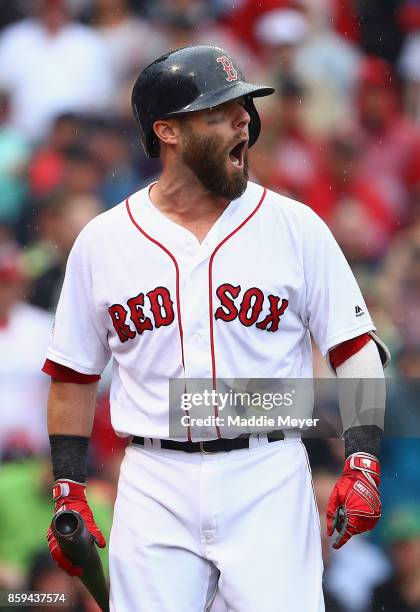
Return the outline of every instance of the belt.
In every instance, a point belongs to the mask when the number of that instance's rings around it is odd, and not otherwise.
[[[201,452],[206,454],[211,453],[226,452],[239,449],[249,448],[250,435],[239,437],[231,439],[225,438],[200,442],[194,442],[188,441],[182,442],[171,440],[159,440],[161,448],[171,450],[177,450],[189,453]],[[283,431],[279,430],[267,435],[268,442],[272,442],[284,440],[285,436]],[[132,440],[134,444],[144,445],[146,438],[139,436],[134,436]]]

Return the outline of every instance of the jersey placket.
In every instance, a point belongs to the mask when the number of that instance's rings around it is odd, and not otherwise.
[[[210,342],[209,302],[208,287],[208,268],[211,249],[209,242],[205,241],[200,244],[196,242],[192,256],[187,263],[181,270],[181,307],[185,314],[184,337],[185,359],[185,372],[186,378],[211,378],[212,374]]]
[[[184,240],[183,256],[180,263],[180,296],[182,316],[184,323],[183,335],[184,341],[184,356],[186,392],[202,394],[204,390],[210,392],[213,388],[213,381],[212,358],[210,336],[210,326],[209,267],[210,257],[220,238],[221,218],[219,218],[201,244],[195,237]],[[191,428],[193,438],[199,439],[214,438],[217,433],[213,425],[199,427],[194,434],[194,427]],[[214,417],[214,405],[210,404],[204,404],[196,409],[194,415],[199,418]]]

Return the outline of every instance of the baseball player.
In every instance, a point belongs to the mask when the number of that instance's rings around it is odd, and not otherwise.
[[[99,548],[106,545],[85,498],[86,456],[93,421],[97,380],[112,357],[111,418],[116,433],[132,437],[122,462],[109,547],[111,595],[109,608],[122,612],[200,612],[210,609],[217,587],[227,609],[244,612],[320,612],[324,610],[319,522],[305,450],[299,437],[287,427],[273,432],[228,437],[217,423],[204,438],[197,437],[187,421],[180,435],[171,434],[169,408],[169,379],[209,379],[215,388],[219,379],[258,378],[282,379],[312,377],[311,334],[339,377],[381,377],[388,352],[376,335],[365,303],[346,260],[325,224],[307,207],[248,181],[248,150],[258,138],[261,123],[253,99],[273,93],[273,88],[247,83],[236,61],[219,47],[202,45],[182,48],[160,57],[140,73],[133,90],[133,109],[146,155],[161,158],[163,168],[159,180],[90,222],[80,234],[70,255],[44,371],[52,377],[48,421],[55,483],[53,489],[55,509],[72,508],[81,512]],[[381,431],[377,425],[349,427],[345,432],[346,458],[344,469],[331,496],[328,512],[328,533],[337,532],[336,548],[342,545],[353,535],[372,528],[380,515],[378,445]],[[47,536],[53,558],[72,576],[82,572],[66,558],[50,531]]]

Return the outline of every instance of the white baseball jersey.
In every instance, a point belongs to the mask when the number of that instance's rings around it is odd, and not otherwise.
[[[312,374],[311,332],[323,355],[338,343],[375,329],[356,281],[346,260],[328,228],[310,208],[250,182],[244,194],[228,206],[201,243],[191,233],[162,214],[149,199],[149,186],[139,191],[125,201],[91,221],[80,234],[70,254],[48,354],[49,359],[85,374],[100,374],[112,355],[114,361],[111,394],[111,416],[114,429],[121,435],[131,434],[154,438],[168,438],[168,378],[310,378]]]

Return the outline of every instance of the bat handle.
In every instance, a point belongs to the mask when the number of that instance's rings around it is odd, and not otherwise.
[[[64,510],[56,513],[53,518],[51,525],[51,529],[65,555],[76,565],[83,568],[83,574],[80,579],[96,601],[103,612],[109,612],[109,595],[107,586],[98,552],[92,535],[88,530],[82,516],[77,512],[70,510]]]

